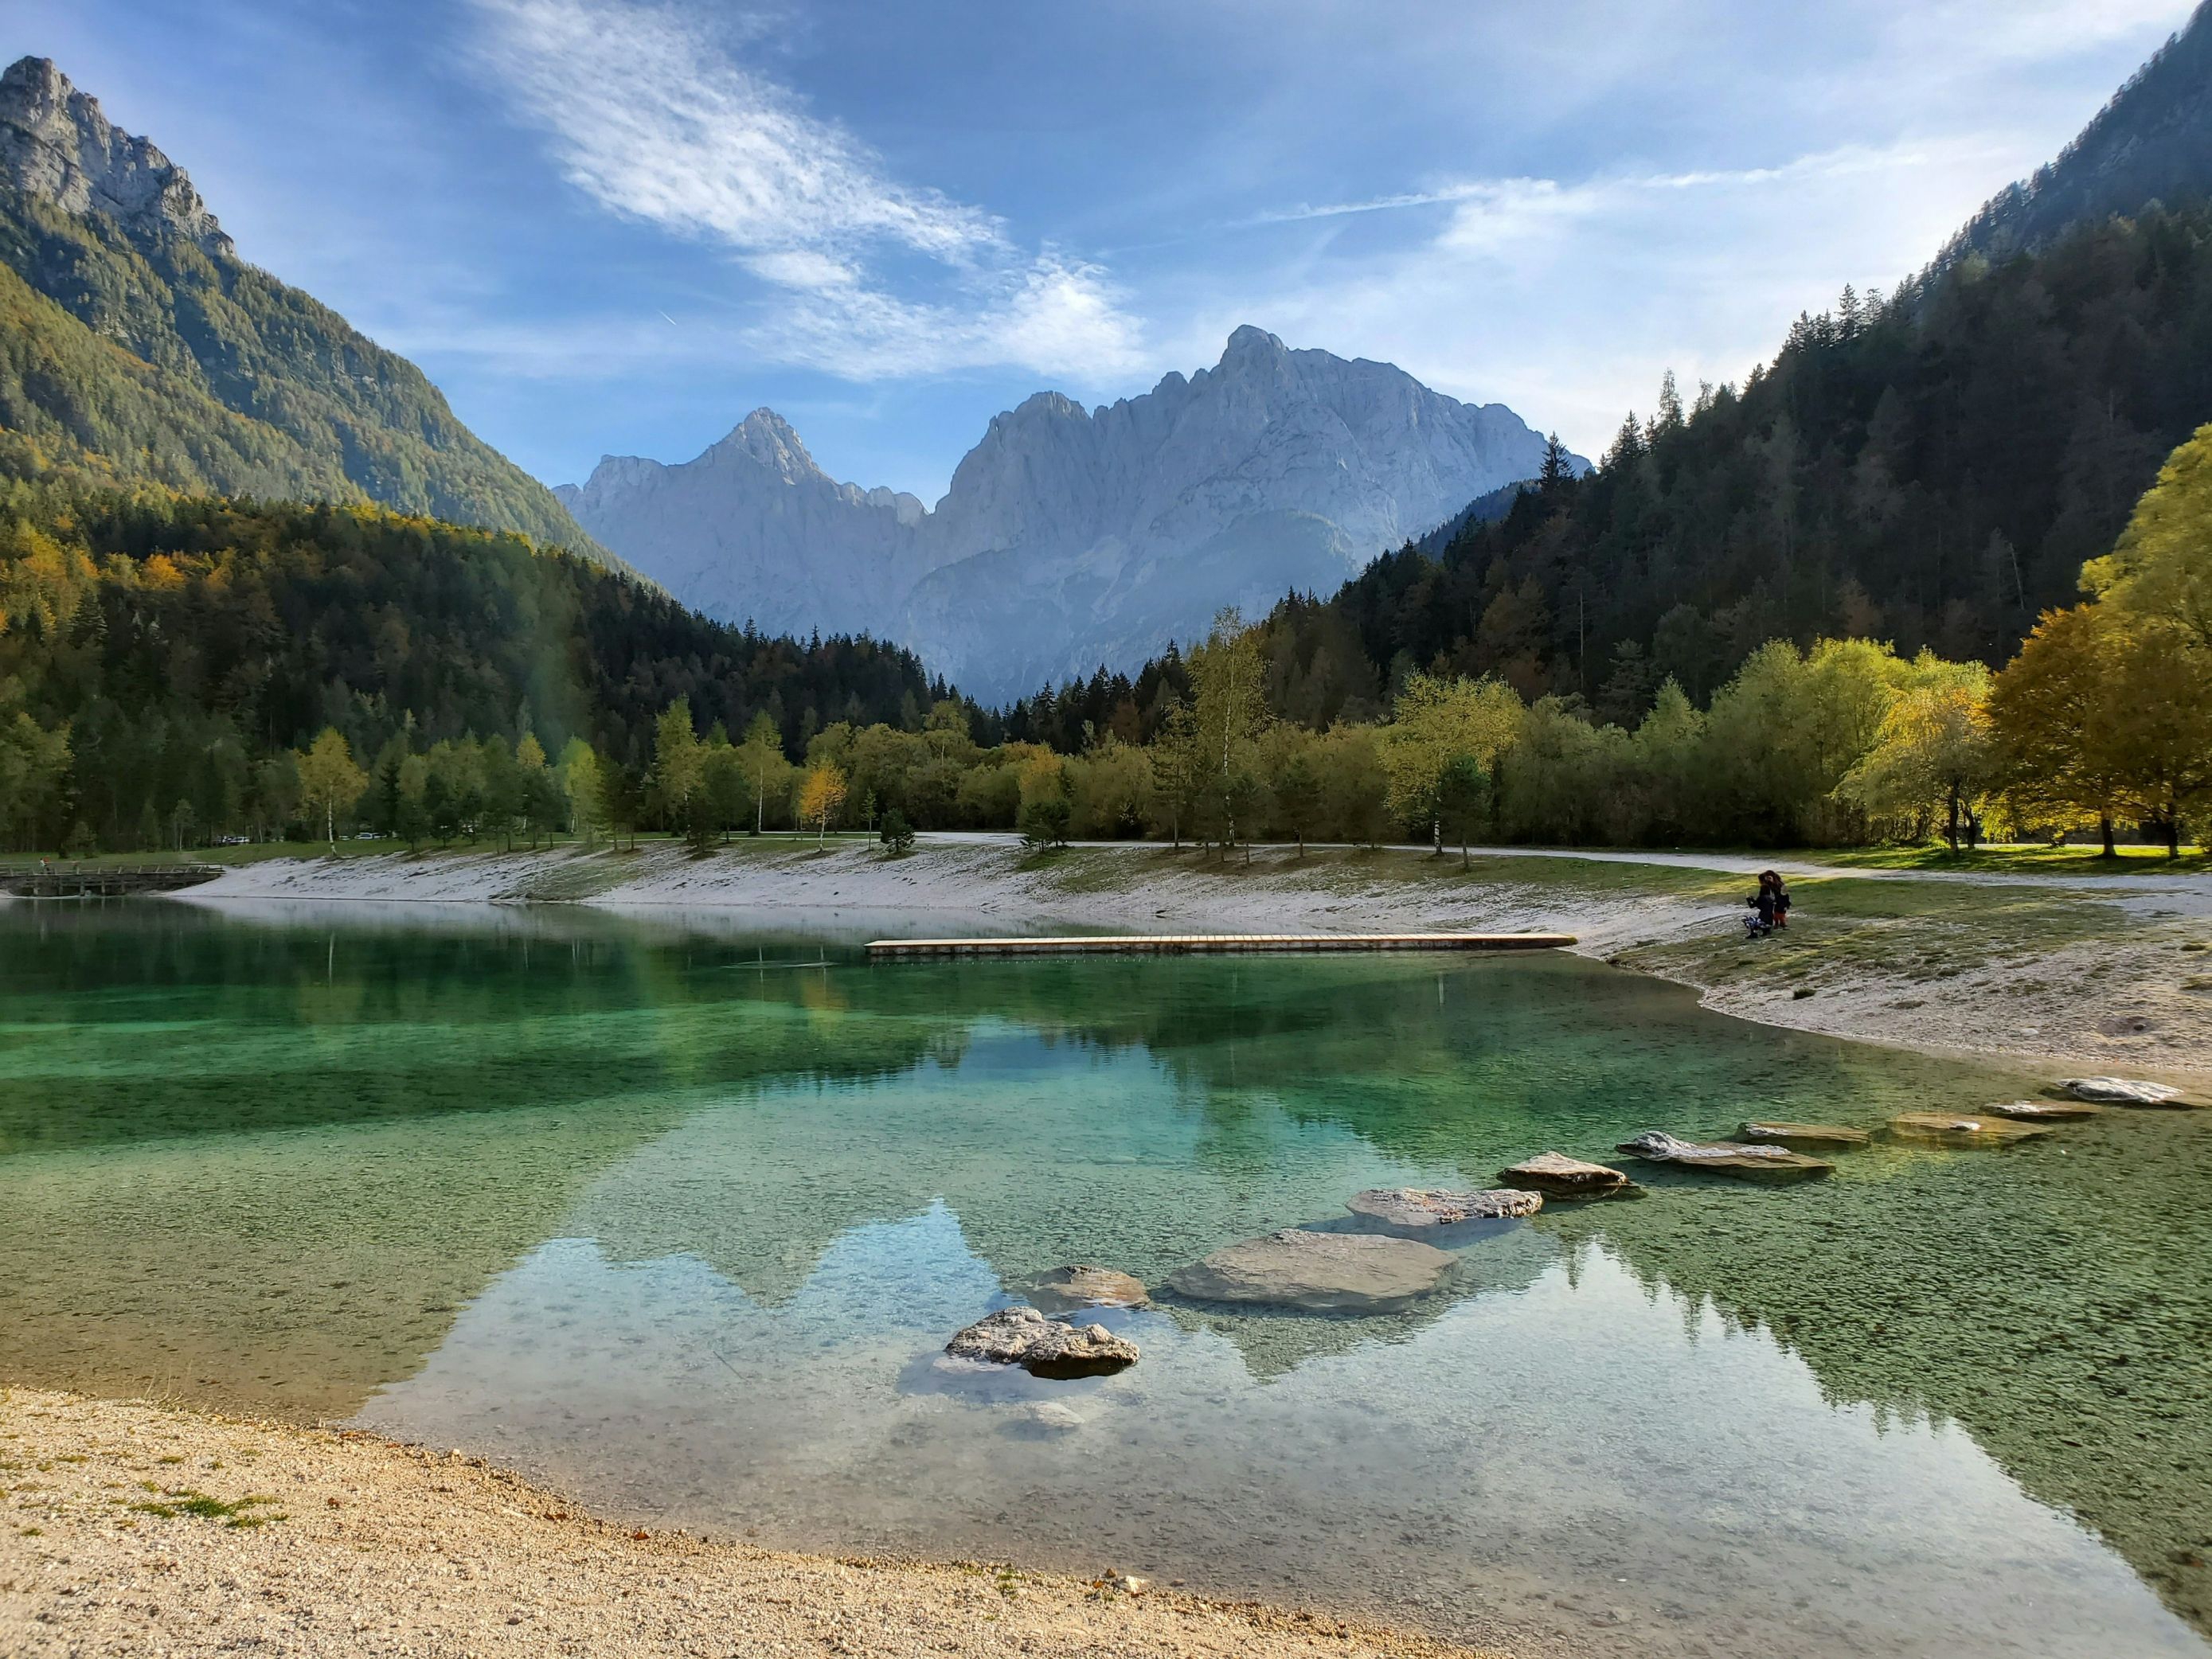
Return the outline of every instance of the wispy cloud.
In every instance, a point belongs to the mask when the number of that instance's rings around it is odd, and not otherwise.
[[[776,290],[750,336],[762,356],[860,378],[1001,365],[1092,378],[1122,372],[1138,360],[1139,329],[1103,270],[1048,248],[1024,250],[991,212],[891,176],[880,156],[845,127],[812,114],[794,94],[735,56],[740,31],[714,35],[699,17],[649,0],[480,0],[483,67],[526,118],[546,132],[566,179],[611,212],[730,249],[744,269]]]
[[[1924,158],[1912,151],[1850,146],[1765,167],[1601,176],[1565,185],[1553,179],[1527,177],[1453,180],[1428,188],[1347,202],[1298,205],[1259,213],[1240,222],[1240,228],[1293,223],[1444,205],[1463,206],[1475,212],[1543,213],[1565,216],[1601,210],[1638,194],[1703,190],[1730,190],[1889,170],[1916,165]]]

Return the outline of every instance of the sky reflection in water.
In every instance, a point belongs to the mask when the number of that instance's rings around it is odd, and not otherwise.
[[[1595,1653],[2203,1654],[2207,1578],[2187,1560],[2208,1525],[2207,1291],[2174,1262],[2212,1260],[2197,1203],[2212,1126],[2185,1115],[2118,1113],[2004,1155],[1876,1149],[1817,1188],[1747,1189],[1661,1180],[1647,1202],[1544,1216],[1466,1245],[1445,1293],[1389,1320],[1237,1316],[1182,1306],[1113,1316],[1145,1349],[1133,1370],[1077,1384],[949,1376],[930,1362],[946,1336],[1053,1265],[1089,1260],[1158,1279],[1217,1245],[1285,1224],[1330,1222],[1364,1185],[1470,1183],[1545,1146],[1590,1156],[1645,1127],[1711,1133],[1755,1114],[1875,1123],[1894,1110],[1979,1103],[2021,1081],[1709,1017],[1674,988],[1566,958],[1117,961],[867,966],[836,926],[813,934],[566,913],[221,913],[153,904],[0,917],[0,1369],[23,1379],[342,1418],[497,1455],[616,1512],[788,1544],[1149,1571],[1214,1589],[1364,1607],[1450,1632],[1548,1632]]]

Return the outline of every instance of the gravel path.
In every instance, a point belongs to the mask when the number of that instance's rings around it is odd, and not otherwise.
[[[612,1526],[484,1462],[349,1432],[309,1430],[24,1389],[0,1395],[0,1652],[21,1659],[100,1655],[185,1656],[256,1650],[293,1656],[881,1656],[1096,1655],[1141,1659],[1449,1659],[1469,1650],[1312,1615],[1216,1602],[1151,1588],[1136,1594],[975,1564],[933,1565],[809,1558]]]

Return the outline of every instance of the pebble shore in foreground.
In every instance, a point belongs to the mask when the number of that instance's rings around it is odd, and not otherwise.
[[[1474,1659],[1466,1649],[1305,1614],[1214,1602],[1154,1589],[1140,1594],[992,1566],[826,1560],[611,1525],[480,1459],[392,1443],[364,1433],[307,1429],[52,1393],[0,1389],[0,1650],[11,1656],[196,1655],[254,1650],[297,1656],[585,1655],[1127,1656],[1129,1659],[1285,1659],[1324,1654],[1361,1659]]]

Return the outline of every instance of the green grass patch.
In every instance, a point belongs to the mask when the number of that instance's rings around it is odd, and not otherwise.
[[[2203,873],[2212,869],[2212,858],[2201,848],[2185,847],[2179,860],[2169,860],[2163,847],[2131,845],[2118,848],[2115,858],[2106,859],[2097,847],[2071,845],[2057,848],[2038,844],[1990,845],[1955,853],[1939,844],[1923,847],[1893,847],[1815,852],[1802,855],[1814,861],[1846,868],[2037,874],[2092,877],[2116,874]]]
[[[275,1498],[252,1493],[236,1500],[226,1501],[191,1488],[172,1488],[162,1491],[158,1498],[130,1504],[131,1510],[166,1519],[185,1516],[222,1521],[231,1528],[254,1528],[289,1518],[285,1514],[273,1510]],[[152,1491],[152,1483],[141,1483]]]

